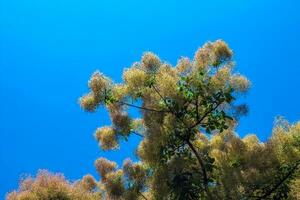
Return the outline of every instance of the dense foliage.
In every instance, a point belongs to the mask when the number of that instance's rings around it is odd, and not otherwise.
[[[7,196],[7,200],[92,200],[101,199],[101,193],[95,190],[97,186],[97,182],[95,180],[91,175],[87,175],[82,178],[82,180],[72,183],[68,182],[63,175],[59,174],[52,174],[46,171],[40,170],[35,178],[29,177],[22,179],[20,183],[19,190],[11,193]]]
[[[85,199],[99,198],[116,200],[153,199],[161,200],[232,199],[299,199],[300,193],[300,123],[290,124],[280,117],[276,121],[271,138],[262,144],[255,135],[249,135],[241,139],[234,131],[240,116],[247,113],[247,106],[243,104],[238,104],[236,99],[248,91],[250,84],[246,78],[238,73],[234,72],[233,52],[224,41],[208,42],[196,52],[193,61],[186,58],[181,58],[175,67],[161,61],[159,57],[149,52],[145,53],[140,62],[135,63],[123,72],[123,83],[117,84],[99,72],[94,73],[89,82],[90,93],[83,96],[80,100],[81,107],[87,111],[94,112],[101,106],[105,106],[109,112],[112,124],[98,128],[95,133],[95,137],[103,150],[114,150],[118,148],[120,139],[127,140],[132,133],[142,137],[136,153],[141,162],[134,163],[130,160],[125,160],[122,168],[118,168],[115,162],[100,157],[94,162],[101,179],[97,184],[91,176],[86,177],[77,183],[69,183],[60,178],[58,185],[62,184],[61,191],[46,184],[31,184],[23,188],[23,184],[28,182],[39,183],[40,174],[34,179],[25,179],[21,184],[19,191],[8,194],[8,200],[27,199],[54,199],[49,196],[41,198],[34,196],[41,194],[46,196],[51,188],[51,194],[66,195],[55,199],[81,199],[76,194],[87,195]],[[140,110],[140,118],[134,119],[129,115],[128,108],[135,108]],[[48,174],[49,180],[56,179],[56,175]],[[23,199],[23,195],[33,195],[27,197]]]

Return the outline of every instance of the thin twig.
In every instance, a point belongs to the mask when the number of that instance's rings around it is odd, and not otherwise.
[[[137,132],[133,131],[130,132],[132,133],[143,138],[145,137],[145,136]]]
[[[219,107],[217,106],[219,106],[223,103],[221,102],[218,103],[204,114],[196,123],[189,128],[190,129],[192,129],[201,123],[207,116],[209,114],[213,111]]]
[[[144,110],[155,112],[167,112],[169,111],[162,110],[158,110],[150,108],[139,106],[132,104],[120,101],[117,101],[118,103],[132,107]]]

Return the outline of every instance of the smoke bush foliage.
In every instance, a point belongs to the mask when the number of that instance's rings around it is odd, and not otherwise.
[[[29,177],[22,179],[20,183],[19,190],[11,193],[7,195],[7,200],[76,200],[95,200],[101,198],[101,193],[95,190],[97,184],[95,180],[91,175],[87,175],[82,178],[82,180],[72,183],[68,182],[63,175],[59,174],[53,174],[48,172],[44,170],[40,170],[35,178]]]
[[[173,66],[160,60],[158,56],[148,51],[142,56],[141,61],[135,63],[123,72],[123,82],[118,84],[99,72],[94,73],[88,83],[90,91],[80,98],[80,104],[83,109],[89,112],[95,112],[100,106],[104,106],[108,109],[112,124],[96,129],[95,136],[102,150],[117,150],[121,139],[127,140],[131,134],[135,134],[143,138],[135,151],[141,161],[134,163],[130,160],[125,160],[123,165],[120,169],[115,162],[102,158],[95,160],[95,166],[102,180],[97,181],[89,175],[75,183],[70,183],[59,176],[48,173],[39,173],[35,179],[29,178],[22,181],[19,190],[11,193],[7,196],[7,200],[32,199],[80,199],[83,195],[85,199],[132,200],[136,199],[161,200],[234,199],[299,199],[300,193],[299,186],[300,174],[299,170],[300,160],[300,123],[290,124],[281,117],[276,121],[271,138],[262,144],[255,135],[249,135],[241,139],[234,131],[240,116],[246,114],[248,110],[246,104],[238,104],[235,100],[241,95],[246,94],[250,86],[249,80],[234,70],[233,52],[224,41],[218,40],[214,42],[209,42],[197,50],[193,59],[183,58],[179,59],[177,65]],[[127,113],[130,106],[140,110],[140,118],[134,119]],[[40,184],[41,176],[50,184]],[[60,195],[52,197],[47,194]]]

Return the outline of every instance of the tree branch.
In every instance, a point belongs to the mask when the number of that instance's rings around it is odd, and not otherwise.
[[[163,112],[161,113],[165,112],[169,112],[168,111],[160,110],[158,110],[150,108],[139,106],[124,102],[120,101],[117,101],[118,103],[132,107],[144,110],[155,112]]]
[[[139,191],[139,194],[144,198],[142,199],[148,200],[143,194],[143,193]]]
[[[208,188],[208,180],[207,173],[206,171],[204,162],[195,148],[188,138],[186,139],[182,138],[188,145],[189,147],[195,155],[197,159],[200,166],[200,169],[203,175],[203,183],[205,192],[207,195],[208,199],[212,199],[211,195]],[[204,116],[199,119],[198,106],[198,98],[196,104],[197,114],[197,118],[198,120],[196,124],[189,128],[188,129],[190,130],[196,126],[203,121],[205,117],[219,106],[222,102],[217,103],[217,105],[204,114]],[[167,106],[170,112],[174,114],[180,121],[182,121],[185,126],[187,126],[186,125],[181,117],[177,116],[179,115],[169,107],[166,101],[154,85],[152,86],[156,93],[157,93]],[[217,98],[220,96],[219,94]]]
[[[279,181],[273,188],[268,191],[263,195],[257,198],[257,200],[264,199],[265,199],[269,196],[281,186],[287,179],[291,177],[298,168],[300,164],[300,160],[299,159],[296,163],[288,173],[280,180]]]
[[[183,119],[179,116],[178,117],[178,113],[170,107],[166,101],[155,86],[154,85],[152,86],[155,91],[160,97],[164,102],[165,104],[168,108],[170,113],[175,115],[175,117],[179,120],[186,126],[187,126]]]
[[[132,133],[143,138],[145,137],[145,136],[137,132],[133,131],[130,132]]]
[[[208,189],[208,180],[207,173],[205,167],[204,162],[197,151],[193,145],[190,141],[191,140],[185,140],[185,141],[188,145],[196,157],[200,166],[201,171],[203,175],[203,182],[205,191],[209,199],[211,199],[211,195]]]
[[[189,129],[193,129],[194,128],[202,122],[207,116],[209,114],[213,111],[219,107],[217,106],[219,106],[223,103],[221,102],[218,103],[204,114],[196,123],[189,128]]]
[[[200,118],[198,108],[199,110],[198,106],[199,108],[198,95],[197,97],[195,106],[196,106],[195,110],[196,108],[196,119],[199,120]]]
[[[163,99],[163,97],[158,90],[153,84],[152,86],[155,91],[160,97],[164,102],[165,104],[168,108],[170,112],[173,112],[173,114],[177,114],[175,113],[177,112],[173,111],[172,110],[167,103],[165,99],[164,97]]]

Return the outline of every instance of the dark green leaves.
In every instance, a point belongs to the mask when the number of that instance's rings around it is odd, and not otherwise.
[[[181,77],[180,81],[178,82],[177,91],[184,96],[186,100],[190,101],[196,97],[197,93],[191,86],[189,83],[190,82],[190,78],[188,77]]]
[[[104,103],[107,105],[111,104],[116,102],[118,100],[112,95],[112,91],[110,90],[106,90],[104,94],[105,94],[104,97]]]
[[[212,131],[217,130],[221,132],[229,127],[226,124],[226,119],[231,119],[231,117],[226,115],[227,114],[223,111],[214,111],[209,114],[208,113],[207,122],[203,125],[206,130],[207,133],[211,133]]]

